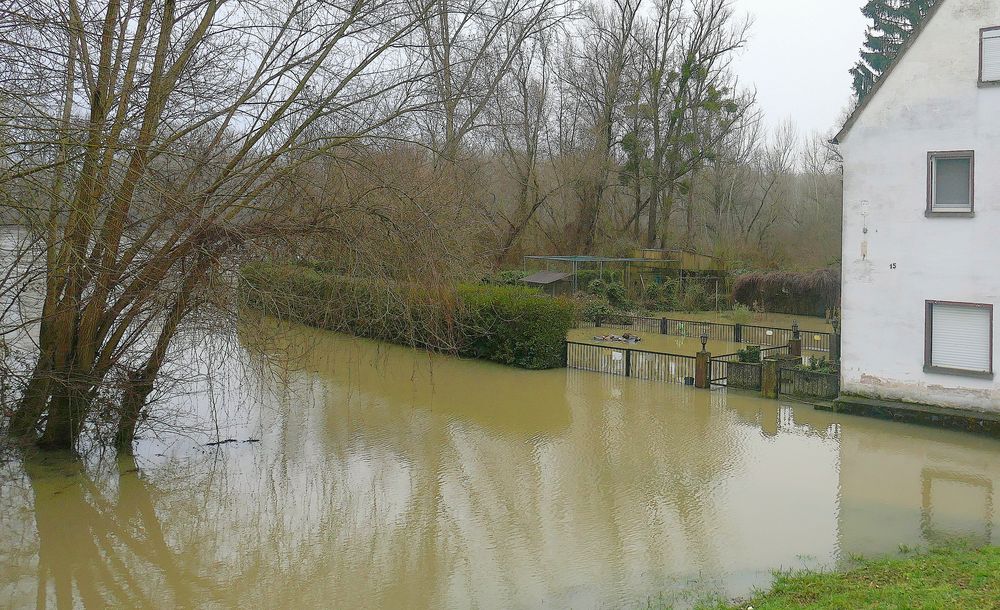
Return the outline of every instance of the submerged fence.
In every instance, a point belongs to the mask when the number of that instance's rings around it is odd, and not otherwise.
[[[715,385],[728,385],[728,380],[730,376],[730,363],[740,363],[738,352],[719,356],[713,356],[711,362],[711,367],[710,382]],[[787,344],[766,348],[762,348],[760,352],[760,360],[772,357],[785,355],[789,355],[789,347]],[[759,370],[757,375],[759,379]]]
[[[579,323],[578,327],[585,328],[598,327],[660,334],[664,335],[696,337],[704,333],[710,340],[766,346],[786,346],[794,336],[793,329],[752,325],[719,323],[715,322],[669,319],[616,314],[596,322],[586,321]],[[799,330],[803,350],[817,352],[830,352],[831,333]]]
[[[691,356],[654,352],[624,347],[615,347],[567,341],[566,361],[569,368],[584,370],[654,381],[674,383],[684,383],[687,378],[694,379],[696,358]]]
[[[773,327],[623,315],[614,315],[602,320],[578,323],[579,328],[607,328],[675,336],[695,337],[706,335],[709,340],[762,346],[760,352],[761,359],[789,355],[791,341],[799,339],[802,351],[829,352],[833,339],[831,333],[798,331]],[[692,383],[696,376],[698,358],[694,356],[649,351],[622,345],[601,345],[571,341],[566,342],[566,367],[647,380],[678,383]],[[730,374],[730,364],[739,364],[739,353],[731,353],[712,357],[706,364],[707,382],[712,385],[727,385]],[[738,385],[755,385],[743,379]],[[742,370],[740,379],[746,376]]]

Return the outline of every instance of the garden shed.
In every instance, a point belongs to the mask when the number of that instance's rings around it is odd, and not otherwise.
[[[547,271],[543,271],[527,276],[520,281],[527,286],[539,288],[551,296],[556,296],[571,295],[573,291],[573,274],[569,273]]]

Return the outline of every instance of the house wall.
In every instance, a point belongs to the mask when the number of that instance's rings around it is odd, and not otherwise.
[[[843,243],[843,300],[842,391],[854,394],[1000,412],[1000,386],[996,380],[924,373],[925,300],[943,300],[994,304],[1000,316],[1000,88],[978,86],[979,29],[1000,25],[1000,2],[993,0],[941,0],[944,2],[841,142],[845,163]],[[926,218],[928,151],[975,150],[975,218]],[[1000,358],[1000,341],[994,332],[994,353]]]

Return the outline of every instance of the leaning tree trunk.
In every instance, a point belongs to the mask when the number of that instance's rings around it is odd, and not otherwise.
[[[178,292],[175,300],[168,313],[158,336],[154,348],[143,366],[129,374],[121,405],[115,436],[115,446],[118,451],[128,454],[132,453],[138,425],[145,419],[144,409],[153,390],[155,381],[166,360],[168,348],[191,304],[191,297],[196,287],[204,278],[208,271],[207,267],[200,272],[192,272],[185,280]],[[212,261],[214,256],[222,251],[218,250],[207,259]],[[196,266],[205,260],[195,261]]]

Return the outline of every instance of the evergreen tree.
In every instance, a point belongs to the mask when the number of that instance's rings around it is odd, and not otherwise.
[[[920,24],[937,0],[869,0],[862,9],[863,14],[873,22],[868,29],[864,46],[861,52],[861,58],[850,72],[854,78],[854,90],[859,101],[866,97],[874,85],[896,56],[909,36]]]

